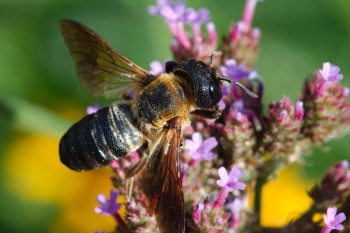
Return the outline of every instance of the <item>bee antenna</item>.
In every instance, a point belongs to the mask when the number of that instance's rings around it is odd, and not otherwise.
[[[254,98],[258,98],[258,95],[257,95],[249,90],[249,89],[245,87],[245,86],[238,82],[232,82],[233,85],[236,85],[243,89],[244,91],[245,92],[249,95]]]
[[[225,81],[231,84],[233,82],[231,80],[224,78],[219,77],[218,79],[224,81]]]
[[[216,56],[221,55],[221,52],[219,51],[213,51],[209,57],[209,61],[208,65],[211,66],[212,64],[213,57]]]
[[[252,92],[243,85],[241,83],[232,81],[228,79],[220,77],[217,79],[220,80],[225,81],[231,84],[236,85],[243,89],[246,93],[252,97],[257,98],[258,98],[258,94],[257,96],[256,94]]]

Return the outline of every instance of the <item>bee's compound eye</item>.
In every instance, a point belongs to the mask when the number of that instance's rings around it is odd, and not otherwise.
[[[210,84],[209,88],[210,92],[210,95],[213,96],[216,90],[216,86],[214,84]]]
[[[214,84],[216,83],[210,83],[209,86],[209,90],[210,96],[214,104],[220,103],[219,102],[222,96],[221,88],[218,86]]]
[[[222,92],[220,87],[216,85],[214,84],[216,83],[210,83],[209,88],[210,95],[214,103],[217,104],[220,100],[222,96]]]

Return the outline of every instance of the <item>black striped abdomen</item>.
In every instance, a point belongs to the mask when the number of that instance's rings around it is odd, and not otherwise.
[[[124,104],[120,104],[103,108],[93,114],[88,115],[72,126],[61,139],[59,147],[59,151],[61,162],[71,169],[79,171],[93,169],[99,167],[104,166],[138,148],[144,140],[142,134],[132,123],[132,118],[130,105]]]

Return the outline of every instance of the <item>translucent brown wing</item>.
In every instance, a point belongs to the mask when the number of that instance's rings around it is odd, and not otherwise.
[[[141,185],[143,190],[150,202],[151,209],[155,212],[158,225],[161,231],[164,232],[180,233],[184,232],[185,221],[184,210],[184,200],[180,175],[180,166],[179,161],[180,143],[181,125],[176,122],[179,118],[174,118],[164,130],[160,134],[160,138],[156,141],[156,146],[150,156],[146,165],[141,174]]]
[[[107,43],[107,42],[94,32],[81,24],[70,20],[62,20],[60,23],[60,28],[66,44],[76,64],[76,71],[80,81],[89,92],[95,96],[103,96],[108,98],[120,96],[126,88],[131,89],[137,85],[142,86],[147,82],[148,72],[135,64],[120,54]]]

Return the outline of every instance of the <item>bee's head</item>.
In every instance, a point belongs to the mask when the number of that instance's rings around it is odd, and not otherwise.
[[[222,97],[221,82],[219,78],[216,73],[215,69],[211,68],[209,65],[194,59],[190,59],[178,64],[175,70],[175,74],[180,73],[179,75],[183,77],[184,76],[189,80],[192,85],[195,105],[195,108],[199,110],[214,110],[218,108],[218,104]]]

